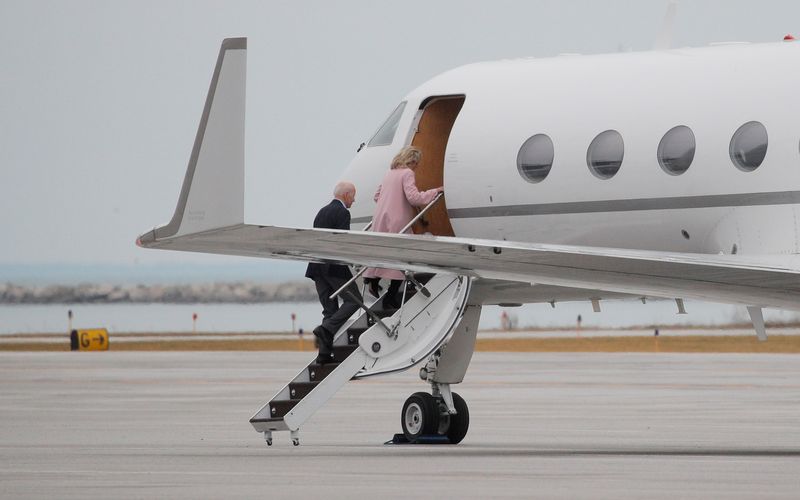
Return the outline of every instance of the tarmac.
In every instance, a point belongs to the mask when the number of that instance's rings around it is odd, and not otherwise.
[[[464,383],[455,388],[469,404],[471,425],[461,445],[382,445],[400,430],[400,410],[407,395],[427,388],[413,370],[400,374],[349,383],[300,430],[301,446],[292,447],[287,433],[276,433],[274,446],[268,448],[247,421],[313,355],[305,352],[108,352],[0,352],[0,498],[173,498],[609,498],[797,498],[800,491],[800,356],[778,354],[476,353]]]

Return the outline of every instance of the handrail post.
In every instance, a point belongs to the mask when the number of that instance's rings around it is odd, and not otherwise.
[[[430,298],[430,293],[424,285],[419,282],[411,272],[407,271],[404,273],[406,281],[411,281],[414,285],[426,298]]]

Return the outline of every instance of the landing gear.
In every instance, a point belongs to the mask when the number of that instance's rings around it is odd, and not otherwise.
[[[272,436],[272,432],[270,431],[264,431],[264,436],[267,446],[272,446],[273,441]]]
[[[467,405],[463,398],[456,393],[452,393],[453,402],[455,413],[449,413],[447,405],[443,398],[422,392],[413,393],[406,401],[401,412],[401,422],[403,434],[409,443],[435,443],[447,442],[451,444],[458,444],[463,440],[467,433],[469,425],[469,413]]]
[[[401,423],[404,435],[409,442],[415,442],[420,436],[435,434],[439,426],[439,406],[435,399],[432,395],[422,392],[418,392],[411,395],[405,402],[401,415]]]
[[[454,404],[457,414],[446,414],[448,424],[445,433],[452,444],[458,444],[463,440],[467,433],[469,426],[469,413],[467,405],[463,398],[458,393],[452,393]]]

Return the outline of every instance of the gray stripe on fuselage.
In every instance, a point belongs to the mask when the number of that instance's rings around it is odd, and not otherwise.
[[[785,191],[783,192],[771,192],[656,198],[647,198],[623,200],[610,200],[579,202],[569,202],[542,204],[527,204],[460,208],[448,209],[448,214],[451,219],[542,215],[638,211],[651,210],[669,210],[695,208],[728,207],[800,204],[800,191]],[[353,219],[353,222],[368,222],[370,217]]]
[[[543,215],[638,211],[651,210],[666,210],[700,208],[800,204],[800,191],[786,191],[784,192],[769,192],[660,198],[647,198],[623,200],[606,200],[598,201],[508,205],[495,207],[489,206],[447,209],[450,219]],[[367,223],[372,219],[371,215],[351,219],[352,224]]]

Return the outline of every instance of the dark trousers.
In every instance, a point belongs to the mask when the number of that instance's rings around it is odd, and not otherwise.
[[[358,303],[351,297],[351,293],[360,300],[362,300],[361,295],[355,283],[353,283],[336,298],[330,300],[329,296],[337,290],[348,281],[348,278],[335,277],[329,276],[316,276],[314,280],[320,303],[323,308],[323,319],[321,326],[334,335],[359,307]],[[339,297],[344,301],[340,306],[339,302]]]

